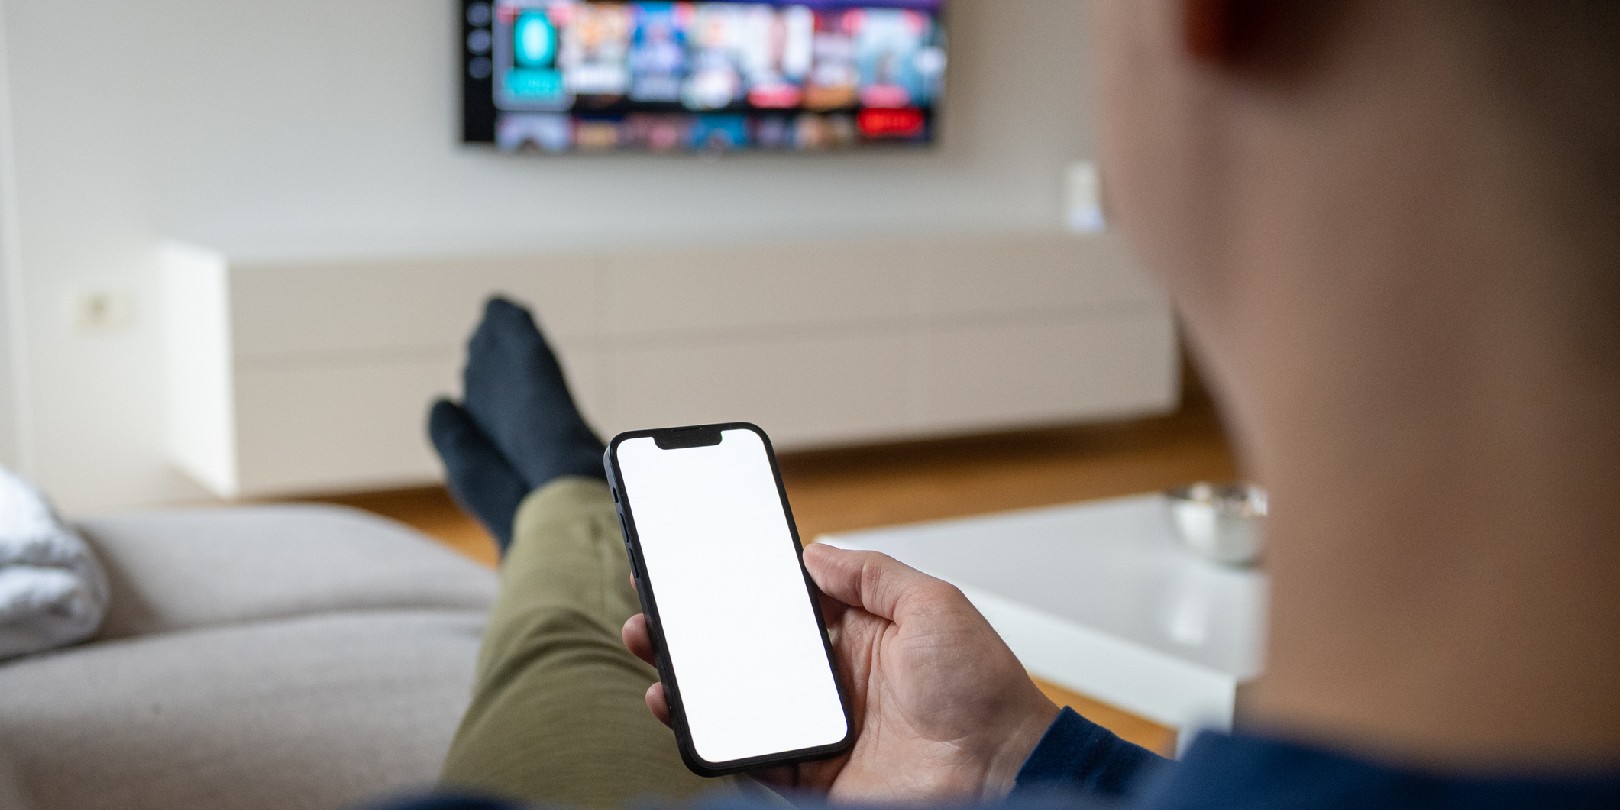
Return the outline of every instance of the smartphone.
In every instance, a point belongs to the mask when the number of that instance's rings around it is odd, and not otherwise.
[[[802,563],[802,550],[769,439],[759,427],[745,422],[636,431],[619,434],[609,443],[605,460],[637,589],[647,620],[681,755],[689,769],[704,777],[831,756],[849,748],[854,731],[818,600],[818,592]]]

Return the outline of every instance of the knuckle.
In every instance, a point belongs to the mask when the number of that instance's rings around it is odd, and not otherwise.
[[[945,604],[966,601],[965,597],[958,587],[940,579],[930,577],[916,587],[918,592],[931,602]]]

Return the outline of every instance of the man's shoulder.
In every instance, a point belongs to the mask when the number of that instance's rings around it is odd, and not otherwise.
[[[1533,807],[1620,808],[1620,769],[1556,775],[1514,772],[1457,774],[1403,767],[1347,752],[1259,734],[1230,734],[1205,732],[1194,741],[1179,764],[1144,786],[1131,807],[1158,810],[1207,805],[1208,797],[1242,797],[1242,806],[1255,809],[1363,806],[1402,810],[1406,808],[1467,808],[1474,810]]]

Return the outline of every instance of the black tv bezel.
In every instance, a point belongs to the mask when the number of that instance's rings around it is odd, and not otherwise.
[[[856,142],[852,145],[817,149],[791,149],[748,146],[719,149],[709,149],[687,146],[665,150],[621,145],[610,149],[502,150],[496,142],[496,126],[499,113],[494,100],[493,69],[482,79],[472,77],[470,70],[471,61],[480,57],[470,51],[470,36],[478,29],[469,18],[468,9],[478,2],[494,6],[494,0],[460,0],[453,5],[457,11],[460,35],[457,46],[461,57],[457,63],[461,89],[461,122],[460,145],[465,148],[517,155],[541,155],[551,157],[618,155],[698,156],[789,155],[832,155],[892,151],[925,153],[939,148],[942,140],[943,96],[922,111],[926,118],[928,135],[925,140],[888,139]],[[950,0],[941,0],[938,18],[943,29],[947,52],[950,48],[951,27],[949,16]],[[947,90],[952,84],[949,74],[951,61],[947,55],[947,72],[944,85]],[[627,3],[634,0],[583,0],[587,2]],[[861,107],[826,112],[854,114]],[[722,2],[741,2],[745,0],[718,0]]]

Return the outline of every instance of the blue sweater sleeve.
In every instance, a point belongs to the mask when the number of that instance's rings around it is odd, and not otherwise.
[[[1010,802],[1016,806],[1040,807],[1043,800],[1061,794],[1110,800],[1122,798],[1134,785],[1168,761],[1144,749],[1125,741],[1066,707],[1047,730],[1020,770]],[[439,795],[385,804],[381,810],[520,810],[517,806],[499,801],[466,796]],[[721,804],[711,801],[697,806],[711,810]]]
[[[1014,795],[1024,792],[1062,790],[1108,798],[1120,798],[1135,784],[1167,761],[1147,750],[1124,740],[1068,708],[1064,708],[1026,760],[1016,778]]]
[[[1206,732],[1194,741],[1177,767],[1159,767],[1167,761],[1124,741],[1066,709],[1049,729],[1021,770],[1014,793],[1002,804],[979,806],[979,810],[1078,810],[1082,807],[1125,807],[1147,810],[1193,807],[1242,807],[1257,810],[1364,807],[1394,810],[1557,808],[1564,810],[1611,810],[1620,806],[1620,769],[1566,775],[1442,775],[1398,768],[1346,754],[1281,740]],[[501,801],[445,794],[382,804],[377,810],[522,810],[519,806]],[[723,800],[711,798],[690,804],[644,805],[692,810],[773,810],[782,804],[737,798]],[[826,802],[807,799],[803,810],[834,810]],[[954,810],[971,810],[969,805],[936,805]],[[1137,782],[1156,770],[1159,775],[1138,787]]]

